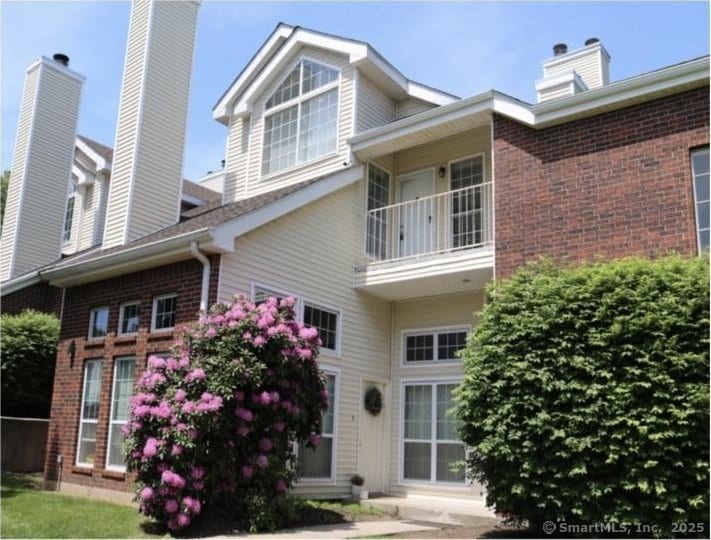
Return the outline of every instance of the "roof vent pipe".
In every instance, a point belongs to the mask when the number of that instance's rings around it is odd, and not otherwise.
[[[554,56],[559,56],[567,53],[568,49],[567,44],[563,43],[558,43],[553,46],[553,50]]]
[[[590,37],[592,38],[589,38],[584,42],[585,46],[589,46],[600,42],[600,40],[599,39],[595,37]]]
[[[69,65],[69,57],[65,54],[61,53],[57,53],[53,55],[53,60],[61,64],[66,67],[70,66]]]

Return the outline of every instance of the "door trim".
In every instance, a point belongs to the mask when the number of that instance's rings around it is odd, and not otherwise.
[[[390,445],[387,437],[388,433],[388,425],[391,420],[390,415],[390,407],[391,401],[389,395],[389,383],[386,378],[376,377],[365,377],[361,374],[359,386],[360,390],[358,404],[359,411],[358,434],[358,442],[359,440],[357,471],[359,475],[362,471],[363,447],[362,449],[363,425],[363,419],[365,414],[369,414],[365,409],[363,402],[366,382],[382,385],[383,401],[383,410],[381,410],[382,420],[382,443],[380,465],[380,493],[388,493],[389,480],[386,475],[389,473]]]
[[[425,172],[431,172],[431,177],[432,195],[436,195],[436,181],[435,168],[436,167],[432,166],[402,174],[400,174],[395,177],[397,186],[397,203],[402,203],[401,194],[401,184],[402,180],[407,181],[409,178]]]

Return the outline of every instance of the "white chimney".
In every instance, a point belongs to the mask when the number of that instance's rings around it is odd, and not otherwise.
[[[590,89],[599,87],[609,83],[609,68],[610,56],[598,38],[589,38],[582,48],[568,52],[566,44],[558,44],[553,47],[554,57],[543,63],[543,79],[536,83],[538,102],[542,102],[557,98],[572,95]]]
[[[55,54],[53,59],[42,57],[27,68],[19,117],[0,246],[0,282],[15,277],[58,259],[60,254],[68,188],[71,176],[81,92],[85,77],[68,68],[69,58],[63,54]]]
[[[103,248],[121,245],[179,221],[185,134],[196,25],[199,1],[133,0],[114,148],[114,155],[103,240]]]

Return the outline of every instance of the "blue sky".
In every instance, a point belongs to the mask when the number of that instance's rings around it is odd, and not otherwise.
[[[211,107],[279,21],[368,41],[408,77],[464,97],[492,87],[527,101],[534,101],[533,83],[541,76],[540,62],[550,56],[553,43],[565,42],[575,49],[592,35],[600,38],[612,56],[611,77],[613,81],[708,53],[709,39],[709,8],[707,2],[521,2],[515,3],[493,2],[377,2],[204,2],[200,8],[188,126],[185,176],[193,179],[218,166],[224,154],[226,128],[211,119]],[[71,67],[86,76],[78,131],[112,147],[130,5],[126,2],[3,2],[1,15],[2,169],[10,165],[25,67],[38,57],[61,51],[71,56]]]

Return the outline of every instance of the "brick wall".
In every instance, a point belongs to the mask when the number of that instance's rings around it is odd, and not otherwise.
[[[105,470],[111,392],[115,357],[134,356],[136,360],[134,371],[136,381],[145,367],[148,355],[168,351],[173,343],[173,332],[150,333],[150,324],[153,296],[176,292],[176,326],[195,321],[199,310],[202,272],[202,265],[195,259],[66,289],[64,312],[57,359],[45,471],[45,480],[53,483],[58,477],[57,455],[63,456],[62,481],[103,488],[128,490],[132,482],[124,474]],[[93,468],[88,469],[75,466],[85,360],[103,359],[102,370],[101,395],[97,427],[97,445]],[[120,302],[140,300],[140,327],[136,337],[117,336]],[[88,333],[90,308],[109,306],[109,332],[104,340],[87,342]],[[216,300],[220,256],[212,256],[211,263],[210,303]],[[75,350],[73,358],[69,350],[73,341]]]
[[[1,305],[2,313],[9,314],[17,314],[26,309],[33,309],[41,312],[52,313],[59,316],[61,311],[62,289],[50,285],[42,282],[34,284],[12,293],[2,296]]]
[[[693,255],[697,250],[692,184],[689,150],[709,143],[709,88],[705,87],[620,110],[537,131],[500,116],[494,118],[496,274],[499,278],[508,276],[520,265],[543,254],[575,261],[599,256],[617,257],[629,254],[657,255],[673,251]]]

